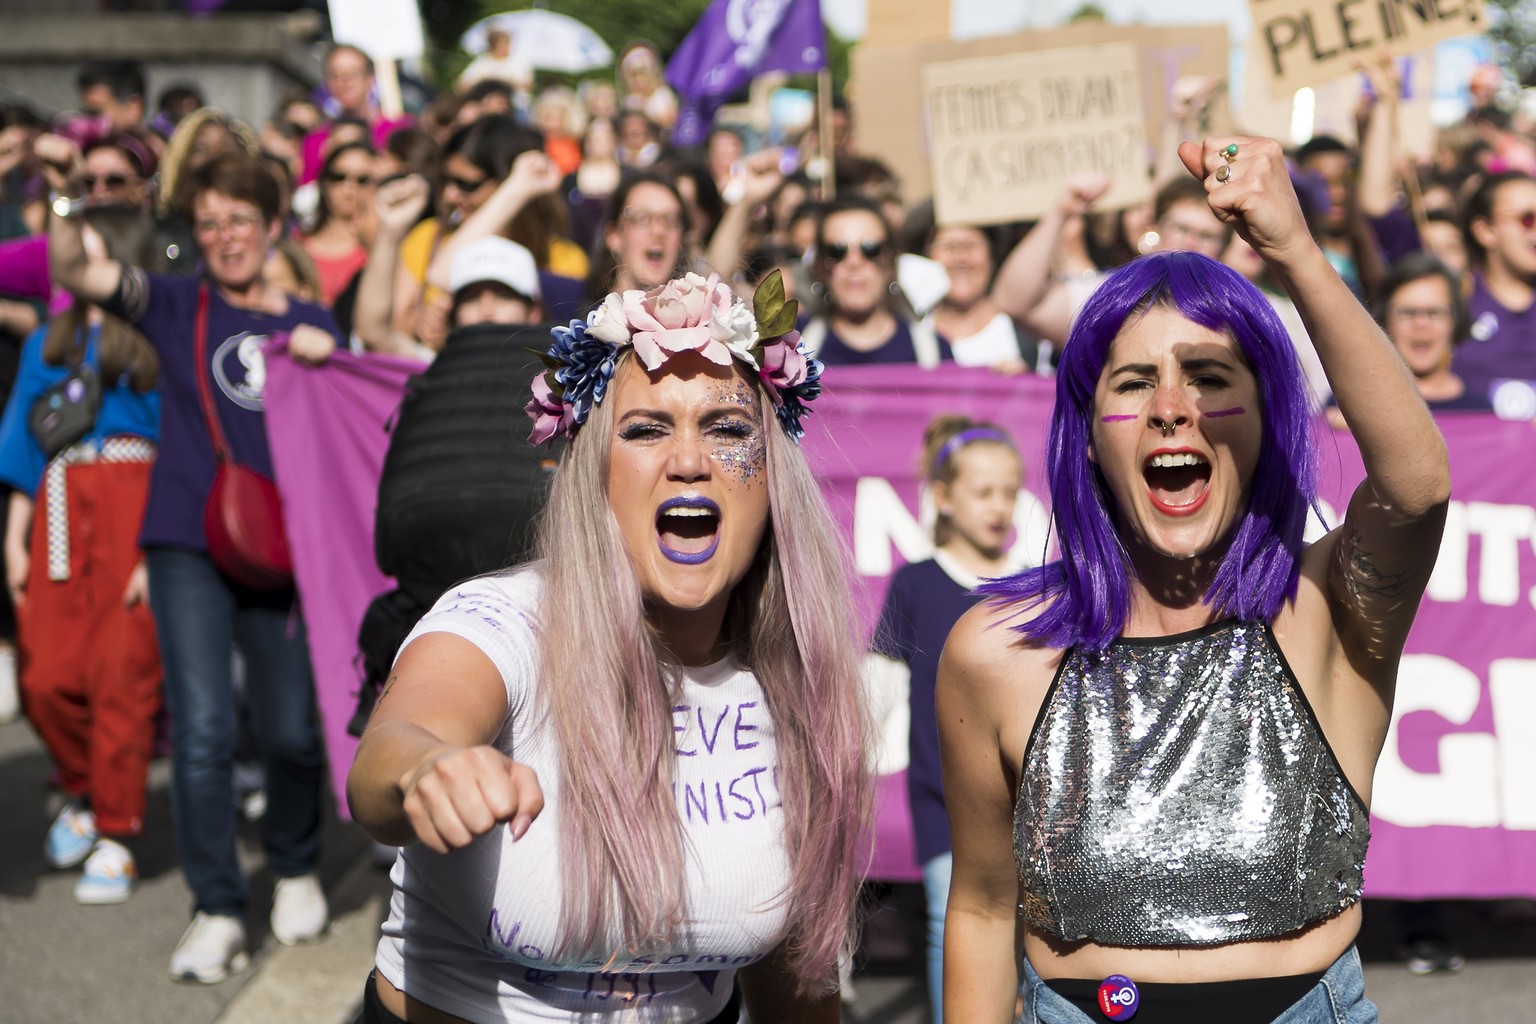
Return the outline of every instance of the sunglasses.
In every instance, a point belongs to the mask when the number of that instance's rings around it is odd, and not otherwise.
[[[99,187],[115,190],[125,188],[130,182],[130,176],[118,173],[102,175],[85,175],[81,181],[86,192],[94,191]]]
[[[370,174],[362,174],[350,175],[338,172],[330,172],[325,175],[325,181],[329,184],[341,184],[349,181],[354,185],[360,188],[370,186],[375,182]]]
[[[468,180],[451,174],[444,177],[445,186],[452,186],[466,194],[475,192],[490,180],[488,176],[475,180]]]
[[[1517,213],[1512,213],[1507,215],[1507,219],[1511,220],[1519,224],[1522,229],[1528,231],[1536,228],[1536,210],[1528,210]]]
[[[856,249],[866,262],[875,262],[881,259],[887,251],[887,243],[868,240],[859,242],[856,247],[845,243],[827,243],[824,248],[824,254],[827,261],[832,264],[838,264],[844,261]]]

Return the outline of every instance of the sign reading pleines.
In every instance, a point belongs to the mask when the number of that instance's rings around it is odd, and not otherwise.
[[[928,64],[921,68],[924,124],[928,139],[936,214],[940,223],[993,224],[1038,217],[1057,201],[1068,178],[1078,174],[1108,173],[1114,185],[1098,205],[1103,209],[1127,206],[1145,198],[1149,187],[1148,151],[1136,46],[1124,42]]]
[[[1259,46],[1248,57],[1265,67],[1272,93],[1278,97],[1349,74],[1359,61],[1371,59],[1384,51],[1396,57],[1425,50],[1441,40],[1486,30],[1482,0],[1249,0]]]

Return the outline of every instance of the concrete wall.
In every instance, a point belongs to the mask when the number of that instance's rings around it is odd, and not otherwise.
[[[12,0],[0,0],[0,95],[9,100],[24,100],[45,116],[76,108],[75,76],[83,63],[96,59],[129,58],[143,62],[147,73],[147,105],[151,115],[160,89],[186,79],[198,84],[209,102],[258,126],[272,113],[283,92],[293,87],[312,88],[321,78],[319,52],[313,44],[321,26],[314,13],[217,15],[199,20],[176,14],[98,14],[93,5],[50,0],[48,14],[6,13],[5,8]],[[80,6],[88,9],[70,12],[67,8]]]

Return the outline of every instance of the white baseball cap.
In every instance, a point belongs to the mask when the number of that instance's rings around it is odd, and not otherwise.
[[[454,255],[450,269],[450,291],[455,294],[469,285],[484,282],[500,283],[522,296],[537,302],[541,297],[538,272],[533,256],[523,245],[498,236],[491,236],[471,242]]]

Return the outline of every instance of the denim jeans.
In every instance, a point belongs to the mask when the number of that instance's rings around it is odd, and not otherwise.
[[[291,591],[273,595],[250,593],[227,582],[205,554],[172,547],[146,550],[151,599],[164,667],[164,694],[171,725],[173,813],[177,851],[198,912],[242,916],[247,889],[236,851],[237,818],[231,767],[238,737],[237,703],[231,673],[232,654],[237,645],[244,658],[252,726],[265,763],[268,805],[262,829],[268,867],[279,878],[312,872],[318,859],[321,798],[325,758],[304,626]]]
[[[942,992],[944,929],[953,863],[953,853],[947,852],[924,862],[921,866],[926,903],[927,929],[927,968],[930,998],[932,1006],[932,1024],[942,1024]]]
[[[1365,997],[1363,972],[1358,952],[1353,945],[1332,964],[1318,983],[1274,1020],[1271,1024],[1378,1024],[1377,1008]],[[1094,1019],[1044,984],[1026,958],[1023,963],[1025,979],[1024,1010],[1020,1024],[1094,1024]]]

